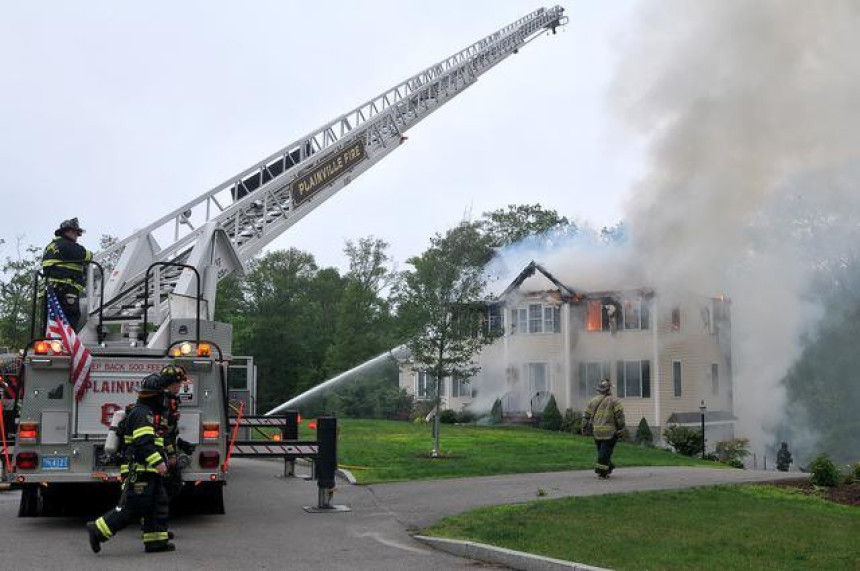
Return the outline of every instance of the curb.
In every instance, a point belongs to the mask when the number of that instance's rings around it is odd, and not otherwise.
[[[604,568],[531,554],[474,542],[439,538],[416,535],[415,539],[431,547],[459,557],[477,560],[489,563],[501,564],[517,570],[526,571],[610,571]]]
[[[336,474],[344,479],[351,485],[357,485],[357,481],[353,474],[348,470],[341,468],[336,469]]]

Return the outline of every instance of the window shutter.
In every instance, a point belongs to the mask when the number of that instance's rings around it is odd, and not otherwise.
[[[643,299],[641,302],[641,315],[640,317],[641,329],[645,330],[649,329],[650,325],[650,309],[649,302]]]
[[[587,388],[586,367],[585,363],[579,363],[579,392],[581,397],[584,398],[587,396]]]
[[[642,372],[641,370],[642,378],[642,398],[650,398],[650,361],[646,360],[641,361]]]
[[[626,396],[626,387],[625,380],[624,361],[617,361],[616,365],[617,377],[617,384],[616,393],[618,397],[622,397]]]

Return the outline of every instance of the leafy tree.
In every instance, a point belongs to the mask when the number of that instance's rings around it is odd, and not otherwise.
[[[431,454],[439,454],[439,412],[441,408],[441,381],[447,377],[471,378],[479,369],[472,359],[478,350],[493,340],[482,332],[484,309],[481,303],[485,282],[483,267],[487,259],[473,247],[481,238],[476,225],[465,223],[431,239],[431,246],[420,256],[409,258],[408,263],[413,269],[404,272],[397,296],[399,315],[412,357],[417,366],[426,367],[435,380],[433,395],[436,406],[434,447]]]
[[[653,446],[653,434],[644,416],[640,421],[638,425],[635,437],[635,443],[646,446]]]
[[[556,402],[554,395],[551,395],[544,409],[539,422],[539,427],[546,430],[557,431],[561,430],[562,421],[562,417]]]
[[[499,209],[484,213],[480,225],[483,233],[493,247],[500,247],[518,242],[530,236],[537,236],[549,233],[568,232],[576,232],[576,226],[565,217],[558,214],[555,210],[543,208],[540,204],[526,205],[516,205],[512,204],[503,209]]]
[[[32,289],[34,272],[40,269],[41,257],[41,250],[34,246],[23,247],[20,239],[16,241],[15,252],[13,256],[7,256],[0,267],[0,345],[7,346],[11,348],[23,348],[29,340],[32,305]],[[0,245],[5,243],[0,239]]]

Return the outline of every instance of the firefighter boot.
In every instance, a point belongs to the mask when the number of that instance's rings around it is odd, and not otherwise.
[[[170,552],[175,551],[176,548],[174,544],[165,542],[166,543],[149,544],[145,545],[145,553]]]
[[[101,549],[101,545],[100,545],[103,541],[101,533],[97,529],[95,522],[87,522],[86,527],[88,534],[90,547],[94,553],[99,553]]]

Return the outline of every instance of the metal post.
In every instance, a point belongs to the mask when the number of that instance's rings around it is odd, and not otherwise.
[[[315,462],[317,469],[318,503],[315,508],[305,507],[305,511],[312,512],[350,511],[349,506],[338,506],[331,503],[332,497],[335,487],[335,479],[337,467],[337,418],[332,416],[317,418],[317,435],[318,453]]]
[[[705,414],[707,410],[703,399],[700,406],[701,418],[701,427],[702,449],[702,460],[706,459],[706,450],[705,427]]]
[[[282,440],[286,442],[298,440],[298,411],[292,410],[284,412],[285,420],[285,424],[282,428]],[[295,460],[285,458],[284,463],[284,477],[295,477]]]

